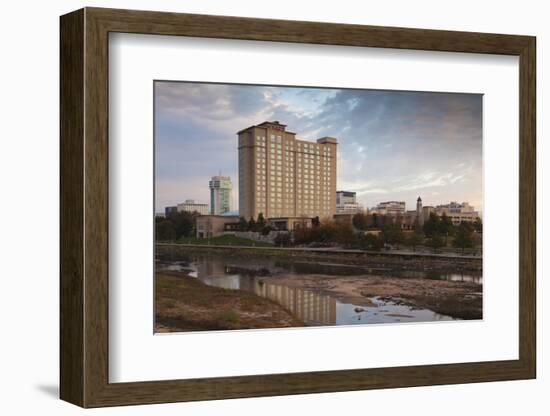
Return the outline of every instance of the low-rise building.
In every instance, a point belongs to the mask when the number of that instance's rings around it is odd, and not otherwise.
[[[239,222],[239,216],[212,215],[201,215],[196,218],[196,238],[210,238],[217,237],[223,235],[226,228],[226,224],[237,223]]]
[[[209,215],[209,208],[208,204],[204,203],[199,203],[192,199],[188,199],[183,203],[177,204],[177,212],[196,212],[202,215]]]
[[[346,191],[336,191],[336,214],[353,214],[358,212],[363,209],[359,204],[356,199],[356,192]]]
[[[431,209],[424,211],[424,218],[426,221],[429,217],[429,213],[433,212],[440,216],[444,214],[451,219],[453,225],[458,225],[462,222],[475,222],[478,217],[479,219],[479,213],[468,202],[464,202],[460,203],[452,201],[448,204],[438,205],[435,207],[424,207]]]
[[[177,206],[169,206],[165,207],[165,217],[167,217],[171,215],[172,214],[177,213]]]
[[[369,213],[375,213],[379,215],[397,216],[400,215],[402,216],[405,212],[406,208],[406,205],[404,201],[384,201],[386,202],[381,202],[375,207],[370,210],[369,209]]]

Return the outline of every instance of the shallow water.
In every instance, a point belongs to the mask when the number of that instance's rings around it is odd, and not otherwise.
[[[332,263],[318,263],[272,259],[253,259],[245,263],[240,259],[210,254],[206,255],[178,256],[177,259],[166,257],[157,260],[157,270],[184,271],[208,285],[230,289],[239,289],[251,291],[258,295],[275,301],[291,312],[309,326],[367,324],[410,322],[446,321],[456,319],[449,316],[439,314],[428,309],[420,309],[401,304],[399,301],[389,301],[376,297],[370,298],[371,304],[363,305],[350,302],[345,299],[313,290],[291,287],[277,283],[276,275],[297,275],[319,274],[332,276],[381,275],[389,275],[393,277],[437,279],[482,283],[482,278],[480,274],[445,273],[428,271],[395,270],[356,265],[344,265]],[[267,282],[266,277],[274,278]]]

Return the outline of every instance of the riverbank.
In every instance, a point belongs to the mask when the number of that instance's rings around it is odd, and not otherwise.
[[[243,290],[224,289],[207,285],[183,272],[162,271],[155,274],[155,332],[173,332],[219,330],[292,327],[305,325],[281,306],[275,302]]]
[[[280,275],[263,279],[262,282],[307,290],[332,296],[346,302],[367,307],[374,306],[373,299],[392,304],[409,306],[413,309],[428,309],[440,314],[459,319],[482,319],[482,285],[474,282],[460,282],[456,281],[390,277],[366,275],[362,276],[339,276],[311,275],[289,276]]]
[[[307,248],[250,247],[245,247],[193,245],[170,243],[156,243],[156,255],[176,256],[183,253],[192,253],[205,254],[210,253],[232,258],[238,258],[249,259],[254,257],[269,258],[287,258],[292,260],[331,261],[351,265],[367,265],[375,267],[409,270],[436,270],[457,272],[466,271],[482,272],[482,258],[478,256],[463,256],[443,254],[394,252],[390,251],[370,252],[358,250],[347,250],[343,249],[335,250]]]

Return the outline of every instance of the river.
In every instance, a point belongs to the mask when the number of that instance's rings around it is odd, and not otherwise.
[[[309,326],[368,324],[411,322],[447,321],[456,319],[430,310],[406,306],[401,302],[376,297],[370,298],[368,304],[360,304],[325,293],[277,283],[277,276],[321,275],[340,276],[388,275],[393,277],[450,280],[455,281],[482,283],[482,276],[478,273],[458,273],[426,271],[398,270],[357,265],[351,265],[302,261],[274,258],[258,258],[245,260],[210,253],[205,255],[199,254],[182,254],[158,257],[156,264],[157,270],[183,271],[208,285],[230,289],[238,289],[251,291],[260,296],[268,298],[278,303]]]

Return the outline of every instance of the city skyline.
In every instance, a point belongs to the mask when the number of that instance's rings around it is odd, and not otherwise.
[[[366,208],[387,200],[405,201],[408,209],[413,209],[417,197],[421,194],[425,205],[437,205],[455,201],[466,201],[482,212],[481,139],[481,95],[369,90],[354,90],[165,82],[155,82],[155,113],[156,181],[155,212],[162,212],[165,206],[173,206],[189,198],[206,203],[209,199],[208,179],[220,173],[230,177],[235,185],[238,181],[237,130],[269,120],[280,120],[292,131],[297,131],[299,139],[314,142],[316,138],[326,136],[338,137],[337,190],[357,192],[357,201]],[[232,210],[238,209],[239,189],[236,185],[231,200]]]

